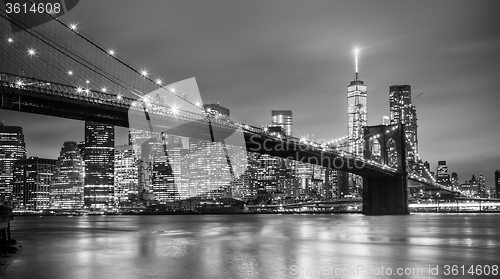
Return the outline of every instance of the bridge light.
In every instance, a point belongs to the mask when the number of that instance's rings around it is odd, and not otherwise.
[[[162,85],[162,81],[159,77],[157,80],[156,78],[156,84],[161,85]]]
[[[142,70],[141,73],[142,76],[147,77],[148,75],[148,71],[146,70]]]
[[[173,87],[169,90],[173,93],[176,93],[176,89],[177,88]]]
[[[28,55],[30,56],[34,56],[36,53],[35,49],[31,48],[29,49],[28,50]]]
[[[104,87],[100,90],[105,93],[107,92],[107,88],[105,87]]]
[[[76,90],[77,93],[81,93],[83,91],[82,87],[77,87]]]
[[[171,110],[174,115],[177,115],[179,111],[178,107],[173,106]]]
[[[73,71],[71,70],[69,70],[68,73],[68,75],[72,76],[73,75]]]
[[[85,88],[85,93],[89,94],[90,92],[91,91],[87,88],[86,90]]]
[[[16,83],[16,85],[21,86],[25,85],[24,84],[22,80],[17,80]]]
[[[88,80],[86,80],[86,83],[89,84],[91,82]]]
[[[77,27],[77,24],[73,23],[69,25],[69,28],[74,31],[76,31]]]
[[[8,38],[7,41],[9,43],[13,43],[14,42],[13,38]]]
[[[115,54],[115,50],[111,49],[108,51],[109,55],[114,56]]]
[[[117,99],[120,100],[122,100],[122,95],[118,94],[120,95],[117,95]]]

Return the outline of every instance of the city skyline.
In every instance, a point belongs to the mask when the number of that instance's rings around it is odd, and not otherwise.
[[[77,22],[80,31],[106,47],[116,49],[117,55],[136,66],[147,68],[153,76],[162,78],[168,83],[196,76],[204,103],[220,103],[231,110],[231,119],[238,120],[257,126],[270,125],[271,111],[279,109],[294,111],[294,135],[308,135],[314,139],[331,139],[347,135],[347,106],[345,85],[354,77],[354,47],[360,48],[359,71],[361,77],[368,85],[368,125],[381,124],[383,115],[389,115],[389,85],[411,84],[419,121],[419,152],[422,158],[431,163],[431,170],[435,170],[438,161],[447,161],[451,172],[457,172],[461,181],[483,172],[488,187],[494,186],[493,171],[500,168],[500,150],[496,147],[500,132],[494,125],[500,121],[494,104],[497,99],[489,84],[499,73],[494,66],[500,59],[494,52],[500,43],[493,35],[496,20],[488,6],[491,2],[442,2],[422,6],[411,2],[403,4],[389,1],[384,5],[366,2],[314,3],[291,2],[292,10],[276,3],[250,3],[236,4],[223,1],[224,5],[201,3],[194,5],[175,3],[175,12],[170,10],[168,4],[156,2],[149,7],[132,2],[116,5],[111,1],[105,3],[89,1],[80,4],[62,18],[69,22]],[[61,145],[68,140],[83,141],[83,122],[17,113],[0,110],[0,121],[5,121],[5,126],[23,126],[29,156],[56,158]],[[358,9],[362,20],[358,21],[341,15],[344,10]],[[126,143],[126,128],[117,130],[117,145]],[[157,35],[165,32],[165,26],[177,26],[165,36]],[[454,6],[454,14],[442,15],[448,10],[450,3]],[[416,11],[409,14],[402,13],[408,5]],[[147,17],[155,17],[155,24],[148,24]],[[157,19],[155,12],[162,13],[165,19]],[[471,20],[479,23],[473,26],[466,24]],[[256,14],[248,13],[248,9],[253,9]]]

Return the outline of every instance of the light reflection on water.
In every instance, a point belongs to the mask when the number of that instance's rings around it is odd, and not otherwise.
[[[441,265],[441,271],[445,264],[500,264],[500,232],[499,214],[414,214],[403,216],[321,215],[201,215],[175,216],[92,216],[70,217],[57,216],[35,217],[16,217],[12,224],[12,235],[25,246],[5,273],[6,278],[224,278],[383,278],[365,273],[370,269],[383,267],[400,268],[414,267],[423,268],[425,274],[406,278],[427,278],[428,265]],[[338,276],[332,273],[335,268],[354,267],[365,270]]]

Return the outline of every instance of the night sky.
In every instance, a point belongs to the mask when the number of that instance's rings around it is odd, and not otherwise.
[[[105,48],[115,48],[118,56],[140,69],[147,68],[152,77],[161,77],[166,84],[192,77],[196,78],[204,103],[217,102],[230,109],[232,119],[259,126],[270,124],[272,109],[293,110],[294,136],[308,136],[314,140],[338,138],[347,134],[347,86],[354,77],[354,47],[360,48],[359,67],[360,78],[368,85],[368,125],[380,125],[384,115],[389,115],[389,86],[395,84],[410,84],[417,109],[419,152],[422,158],[430,162],[434,172],[439,160],[447,160],[449,172],[457,172],[461,182],[481,173],[486,176],[487,187],[493,186],[494,169],[500,169],[500,122],[498,81],[500,76],[500,1],[330,1],[254,0],[166,1],[84,0],[61,19],[69,23],[78,23],[78,30]],[[83,141],[83,122],[0,110],[0,118],[7,125],[18,125],[24,128],[29,156],[56,158],[64,140]],[[117,144],[126,143],[126,129],[117,130]]]

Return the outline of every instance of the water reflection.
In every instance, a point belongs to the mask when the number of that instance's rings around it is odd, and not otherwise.
[[[319,215],[266,215],[120,216],[55,217],[18,217],[12,224],[13,235],[24,244],[24,249],[5,273],[5,278],[239,278],[379,278],[372,272],[383,266],[387,268],[426,268],[430,265],[461,264],[499,264],[500,237],[495,232],[500,229],[496,214],[473,215],[453,214],[413,214],[405,216]],[[354,268],[360,273],[335,274],[342,271],[350,271]],[[424,278],[421,276],[407,276],[406,278]]]

